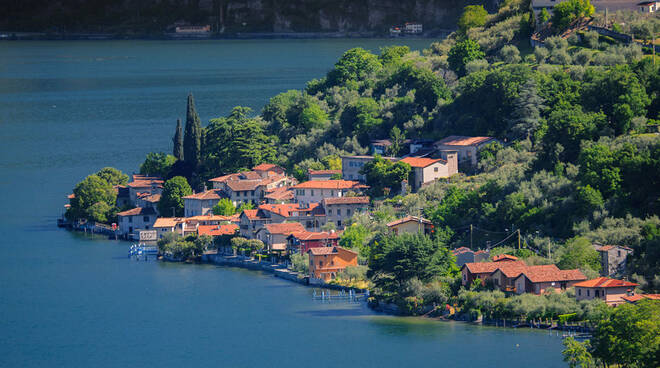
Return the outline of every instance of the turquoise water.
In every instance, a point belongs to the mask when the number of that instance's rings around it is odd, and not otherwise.
[[[359,45],[372,50],[399,40],[246,40],[238,41],[168,42],[146,41],[78,42],[0,42],[0,367],[167,367],[198,366],[247,367],[345,366],[378,367],[435,366],[496,367],[561,366],[561,339],[543,332],[492,328],[377,315],[362,305],[324,304],[310,300],[313,290],[263,274],[232,268],[130,261],[125,257],[129,244],[56,229],[55,222],[73,185],[88,174],[110,164],[130,173],[136,169],[148,151],[169,151],[176,118],[184,118],[186,93],[193,92],[203,121],[226,114],[236,105],[250,106],[257,111],[277,92],[303,88],[306,81],[323,76],[345,49]],[[405,40],[414,50],[428,46],[429,40]]]

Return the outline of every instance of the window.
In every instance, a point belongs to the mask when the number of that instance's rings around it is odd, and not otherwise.
[[[314,196],[314,191],[312,188],[310,195],[310,196]]]
[[[319,261],[319,267],[322,267],[323,265],[323,261]]]
[[[349,209],[346,210],[346,215],[349,216],[351,215],[351,210]]]
[[[435,167],[434,170],[434,172],[438,172],[439,168],[438,170],[438,167]]]
[[[617,256],[620,257],[621,256],[621,252],[619,249],[617,252]]]
[[[251,196],[254,196],[254,190],[250,190],[252,191],[250,192]]]
[[[340,227],[342,226],[341,221],[342,220],[338,220],[337,222],[337,226]]]
[[[328,209],[328,215],[332,215],[332,209]]]
[[[581,296],[582,295],[582,291],[581,293],[582,289],[578,289],[578,295]]]
[[[144,222],[149,222],[150,220],[149,216],[144,216],[143,219]]]
[[[587,296],[590,296],[590,290],[585,291],[587,292]]]
[[[147,230],[149,230],[149,225],[146,225],[145,228]]]
[[[128,222],[131,223],[133,222],[133,220],[131,216],[128,217]]]
[[[337,216],[341,216],[341,209],[337,209]]]

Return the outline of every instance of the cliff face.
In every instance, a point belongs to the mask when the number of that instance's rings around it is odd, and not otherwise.
[[[211,24],[214,30],[219,30],[225,33],[246,32],[369,32],[385,32],[390,26],[410,21],[423,23],[425,30],[454,28],[463,7],[470,4],[484,4],[488,10],[494,10],[498,0],[10,0],[0,16],[0,31],[58,31],[81,32],[123,32],[160,33],[176,21],[184,21],[193,24]]]

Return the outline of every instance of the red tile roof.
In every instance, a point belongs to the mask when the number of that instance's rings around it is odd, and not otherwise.
[[[154,222],[153,228],[167,228],[174,227],[178,224],[185,221],[184,220],[183,218],[175,218],[163,217],[159,217],[160,218],[157,218],[155,224]]]
[[[358,253],[348,249],[337,246],[334,246],[330,247],[314,247],[309,249],[308,252],[309,253],[314,256],[323,255],[328,255],[336,253],[341,250],[342,251],[351,253],[357,256]]]
[[[266,171],[271,170],[276,168],[280,168],[281,169],[278,165],[267,163],[263,163],[253,167],[253,170],[258,171]]]
[[[363,185],[356,181],[336,180],[313,180],[297,184],[291,188],[298,189],[348,189],[367,188],[367,186]]]
[[[262,184],[262,180],[230,180],[225,183],[233,192],[239,191],[243,191],[254,190]]]
[[[258,207],[259,211],[260,210],[271,212],[279,215],[285,217],[289,217],[293,216],[293,212],[316,212],[320,205],[319,203],[309,203],[309,205],[301,208],[299,204],[295,204],[263,204]]]
[[[634,294],[636,295],[626,296],[621,297],[626,301],[631,303],[635,303],[643,299],[660,300],[660,294]]]
[[[529,266],[522,272],[532,283],[548,282],[577,281],[586,280],[586,277],[578,269],[570,270],[560,270],[554,265],[540,265],[536,266]]]
[[[301,232],[296,232],[289,235],[303,241],[312,240],[321,240],[328,239],[326,240],[338,239],[341,235],[337,232],[321,232],[299,231]]]
[[[251,220],[257,220],[261,218],[258,215],[258,211],[257,209],[253,209],[251,210],[243,210],[242,214],[245,214],[248,219]]]
[[[445,138],[436,142],[435,145],[463,146],[471,146],[478,145],[493,139],[495,139],[491,137],[479,136],[480,137],[460,136],[453,135]]]
[[[518,262],[512,261],[511,262],[495,263],[499,266],[493,273],[497,272],[498,270],[503,273],[506,277],[511,278],[515,278],[530,268],[523,262]],[[556,269],[556,266],[552,266]]]
[[[517,264],[525,266],[526,264],[522,261],[511,261],[506,263],[496,262],[484,262],[466,263],[463,267],[467,268],[471,273],[476,274],[487,273],[491,273],[495,271],[503,265],[506,264]]]
[[[145,188],[149,187],[150,188],[153,186],[161,187],[164,182],[163,180],[151,179],[147,180],[135,180],[127,184],[128,187],[137,188]]]
[[[469,252],[473,252],[472,250],[466,247],[460,247],[455,249],[451,252],[455,255],[461,254]]]
[[[369,204],[369,196],[357,196],[355,197],[336,197],[324,198],[324,202],[328,205],[343,204]]]
[[[515,261],[520,260],[516,257],[511,255],[506,254],[503,254],[493,257],[493,262],[508,261]]]
[[[153,202],[151,203],[159,202],[160,198],[161,198],[161,194],[153,194],[145,193],[146,195],[141,196],[140,199],[147,202]]]
[[[574,286],[578,287],[599,288],[624,287],[635,287],[639,284],[630,282],[623,280],[619,280],[606,277],[600,277],[595,279],[589,280],[575,284]]]
[[[143,208],[141,207],[138,207],[125,211],[117,213],[118,216],[127,216],[146,215],[155,215],[156,213],[154,209],[150,207]]]
[[[200,236],[204,235],[215,236],[230,235],[234,235],[239,228],[237,224],[229,224],[225,225],[199,225],[197,229],[199,237]]]
[[[309,175],[333,175],[340,174],[343,172],[340,170],[310,170],[312,169],[308,170]]]
[[[427,219],[418,217],[419,216],[407,216],[403,218],[393,221],[387,224],[388,227],[391,227],[399,225],[408,222],[415,222],[419,223],[420,222],[424,224],[431,224],[431,221]]]
[[[447,162],[441,159],[436,159],[416,157],[407,157],[400,160],[400,162],[408,163],[411,167],[424,168],[438,162],[445,163]]]
[[[223,197],[219,194],[222,192],[218,189],[213,189],[203,192],[197,193],[190,195],[182,197],[184,199],[206,200],[220,199]]]
[[[284,200],[282,201],[291,200],[294,198],[294,194],[292,190],[287,186],[283,186],[285,187],[280,187],[276,188],[266,191],[264,198],[268,199],[277,200]]]
[[[295,232],[305,231],[304,227],[301,223],[295,222],[292,223],[279,223],[265,224],[263,228],[272,234],[280,234],[289,235]]]

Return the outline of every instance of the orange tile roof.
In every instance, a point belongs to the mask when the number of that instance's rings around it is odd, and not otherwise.
[[[291,200],[294,198],[294,194],[292,190],[287,186],[283,186],[285,187],[280,187],[276,188],[266,191],[264,198],[268,199],[277,200]]]
[[[152,194],[146,193],[146,195],[141,196],[141,200],[154,203],[155,202],[159,202],[160,198],[161,198],[161,194]]]
[[[639,284],[630,282],[623,280],[619,280],[606,277],[600,277],[595,279],[584,281],[573,285],[577,287],[599,288],[622,287],[635,287]]]
[[[256,220],[261,218],[257,216],[258,212],[258,210],[257,209],[253,209],[251,210],[243,210],[242,214],[245,214],[248,219],[251,220]]]
[[[432,224],[430,220],[416,216],[407,216],[403,218],[398,220],[393,221],[387,224],[388,227],[391,227],[399,225],[408,222],[420,222],[424,224]]]
[[[291,188],[298,189],[346,189],[363,188],[367,188],[367,186],[363,185],[356,181],[336,180],[314,180],[300,183]]]
[[[367,196],[357,196],[355,197],[338,197],[324,198],[324,202],[329,205],[340,204],[369,204],[369,197]]]
[[[183,218],[174,218],[160,217],[156,219],[156,221],[153,226],[155,228],[167,228],[174,227],[180,223],[184,222]]]
[[[560,270],[554,265],[540,265],[536,266],[529,266],[522,272],[531,282],[535,283],[546,282],[577,281],[586,280],[586,277],[578,270]]]
[[[277,223],[265,224],[264,227],[266,230],[272,234],[280,234],[289,235],[295,232],[305,231],[304,226],[300,223],[295,222],[291,223]]]
[[[460,247],[453,250],[452,251],[453,254],[456,255],[465,253],[469,252],[473,252],[472,250],[466,247]]]
[[[336,232],[321,232],[299,231],[301,232],[296,232],[289,235],[298,239],[304,241],[311,240],[322,240],[326,239],[328,240],[337,239],[340,237],[340,233]]]
[[[267,163],[263,163],[253,167],[253,170],[258,171],[267,171],[278,168],[281,169],[278,165]]]
[[[507,278],[513,278],[517,277],[521,274],[530,268],[523,262],[518,262],[512,261],[510,262],[496,263],[498,266],[496,270],[492,272],[494,273],[498,271],[498,270],[504,274]],[[556,269],[556,266],[552,266]]]
[[[213,189],[203,192],[201,192],[186,196],[182,197],[184,199],[207,200],[219,199],[224,198],[220,195],[221,191],[218,189]]]
[[[233,191],[243,191],[254,190],[261,185],[263,180],[231,180],[226,182],[226,185]]]
[[[504,263],[492,262],[475,262],[473,263],[466,263],[463,267],[467,268],[470,272],[474,274],[479,273],[491,273],[498,269]],[[522,261],[511,261],[511,263],[516,263],[524,265],[526,264]]]
[[[156,213],[154,209],[150,207],[143,208],[141,207],[138,207],[125,211],[117,213],[117,216],[127,216],[146,215],[155,215]]]
[[[198,226],[197,231],[199,236],[205,235],[214,236],[230,235],[234,235],[239,228],[237,224],[227,224],[225,225],[202,225]]]
[[[154,186],[161,187],[164,182],[163,180],[150,179],[148,180],[135,180],[127,184],[128,187],[137,188],[145,188]]]
[[[193,221],[230,221],[231,219],[230,217],[226,216],[211,214],[207,215],[205,215],[193,216],[185,218],[186,222]]]
[[[72,199],[75,198],[75,194],[71,193],[73,194],[69,194],[67,197],[68,199]]]
[[[310,170],[312,169],[308,170],[309,175],[331,175],[340,174],[343,172],[340,170]]]
[[[511,255],[506,254],[503,254],[493,257],[493,262],[508,261],[515,261],[520,260],[516,257]]]
[[[446,161],[440,159],[436,159],[416,157],[407,157],[400,160],[400,161],[408,164],[412,167],[423,168],[427,167],[435,163],[440,162],[446,163]]]
[[[309,249],[308,252],[309,253],[314,256],[321,255],[328,255],[336,253],[340,250],[347,252],[352,253],[357,256],[357,252],[337,246],[333,246],[331,247],[314,247]]]
[[[636,295],[627,296],[623,296],[622,299],[626,300],[626,301],[631,303],[635,303],[643,299],[660,300],[660,294],[634,294]]]
[[[320,205],[319,203],[309,203],[308,206],[301,208],[299,204],[263,204],[258,207],[259,211],[260,210],[271,212],[279,215],[284,217],[288,217],[293,216],[292,212],[309,212],[311,211],[316,212],[316,211]]]
[[[478,145],[494,138],[490,137],[480,136],[476,137],[451,135],[445,138],[436,142],[435,145],[463,146],[469,146]]]

